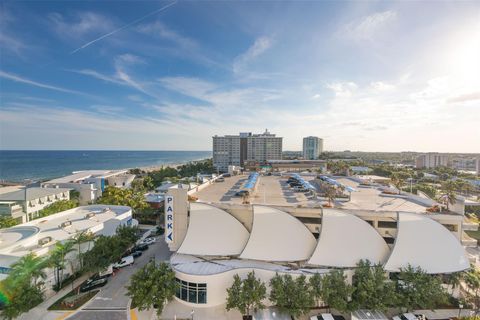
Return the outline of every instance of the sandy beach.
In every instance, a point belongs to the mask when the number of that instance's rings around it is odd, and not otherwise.
[[[206,159],[201,159],[190,161],[183,162],[179,163],[168,163],[151,166],[138,167],[134,168],[128,168],[131,169],[139,169],[146,172],[150,172],[162,169],[163,168],[169,167],[177,169],[179,167],[188,163],[193,163],[200,162],[208,160],[208,158],[204,158]]]

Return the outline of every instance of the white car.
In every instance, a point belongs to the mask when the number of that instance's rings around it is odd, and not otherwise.
[[[134,260],[133,256],[127,256],[125,257],[124,257],[119,261],[117,263],[113,264],[113,268],[117,269],[122,268],[126,266],[133,265],[134,261]]]
[[[155,243],[156,239],[155,237],[149,237],[144,239],[139,243],[142,244],[150,245],[154,243]]]

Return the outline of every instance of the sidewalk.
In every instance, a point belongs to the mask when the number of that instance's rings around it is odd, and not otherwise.
[[[28,312],[21,315],[18,319],[23,320],[29,320],[33,319],[44,320],[59,320],[64,319],[76,311],[50,311],[46,309],[52,305],[52,304],[65,295],[71,291],[72,286],[73,285],[69,284],[57,293],[46,300]],[[74,281],[73,286],[76,287],[78,286],[88,278],[88,274],[84,274],[79,278]]]

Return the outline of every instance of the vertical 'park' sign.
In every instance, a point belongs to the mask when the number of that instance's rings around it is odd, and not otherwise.
[[[169,195],[165,197],[165,240],[168,244],[173,242],[173,227],[174,217],[173,212],[174,214],[173,207],[173,196]]]

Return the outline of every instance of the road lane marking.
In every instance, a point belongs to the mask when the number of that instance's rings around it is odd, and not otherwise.
[[[64,319],[73,313],[75,312],[73,311],[70,311],[66,312],[60,316],[55,319],[56,320],[62,320]]]

